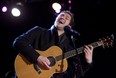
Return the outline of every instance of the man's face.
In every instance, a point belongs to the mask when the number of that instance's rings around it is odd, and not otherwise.
[[[69,25],[71,20],[71,16],[67,13],[64,12],[60,13],[57,17],[55,21],[55,26],[60,30],[64,29],[64,27]]]

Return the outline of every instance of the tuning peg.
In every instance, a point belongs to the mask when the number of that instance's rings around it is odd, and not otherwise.
[[[105,47],[106,46],[102,45],[102,48],[105,49]]]
[[[114,40],[114,35],[112,33],[111,36],[112,40]]]

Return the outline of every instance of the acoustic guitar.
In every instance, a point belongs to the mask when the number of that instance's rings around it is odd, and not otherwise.
[[[51,47],[46,50],[47,51],[42,51],[36,50],[40,55],[45,56],[50,60],[51,64],[50,63],[51,69],[49,70],[44,69],[44,67],[38,66],[35,62],[35,64],[30,63],[24,56],[19,53],[16,57],[15,60],[15,67],[16,73],[18,77],[19,78],[50,78],[53,74],[57,73],[61,73],[67,70],[68,65],[67,60],[67,59],[76,55],[77,55],[76,51],[74,50],[73,50],[63,53],[61,49],[57,46],[51,46]],[[101,46],[109,46],[111,45],[112,47],[113,41],[112,36],[110,37],[104,38],[90,44],[87,45],[91,45],[95,48]],[[78,54],[83,53],[83,51],[84,45],[83,47],[77,48]]]

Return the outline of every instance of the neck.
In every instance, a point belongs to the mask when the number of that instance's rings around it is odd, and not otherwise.
[[[63,30],[58,30],[58,36],[62,35],[64,32]]]

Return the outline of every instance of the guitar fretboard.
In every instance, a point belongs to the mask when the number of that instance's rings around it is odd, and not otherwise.
[[[69,51],[63,54],[56,57],[57,62],[58,61],[62,59],[65,59],[66,57],[66,59],[74,56],[77,55],[76,51],[74,50],[70,50],[72,51]],[[95,48],[103,45],[104,44],[100,41],[97,42],[95,42],[88,45],[94,46],[92,47]],[[83,48],[85,47],[79,47],[81,48],[77,48],[77,50],[78,54],[83,53]]]

